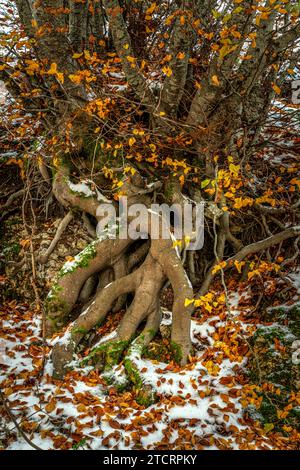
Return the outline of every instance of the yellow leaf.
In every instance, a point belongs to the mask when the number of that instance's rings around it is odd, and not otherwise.
[[[166,66],[162,67],[162,72],[169,77],[170,76],[171,76],[173,72],[172,71],[170,67],[169,66]]]
[[[235,165],[232,163],[230,163],[229,168],[231,174],[236,177],[238,176],[240,169],[240,165]]]
[[[129,138],[128,142],[129,146],[133,146],[135,144],[136,140],[134,137],[130,137],[132,138]]]
[[[188,246],[189,245],[191,240],[190,236],[185,236],[184,240],[186,245]]]
[[[194,299],[187,299],[186,297],[184,304],[185,307],[189,306],[190,304],[194,303]]]
[[[54,76],[57,72],[57,64],[55,63],[51,63],[51,64],[50,68],[47,73],[51,75],[52,74],[54,74]]]
[[[56,74],[57,79],[62,83],[64,83],[64,74],[59,72]]]
[[[145,133],[145,131],[141,129],[134,129],[133,132],[134,135],[144,135]]]
[[[84,50],[84,55],[85,59],[89,61],[91,58],[90,52],[88,50]]]
[[[182,241],[180,240],[174,240],[172,246],[174,248],[178,247],[177,246],[181,247],[182,243]]]
[[[214,268],[212,270],[212,274],[216,274],[219,271],[226,267],[226,261],[223,261],[214,266]]]
[[[152,3],[151,3],[150,7],[146,10],[146,14],[149,15],[151,15],[154,11],[156,8],[156,2]]]
[[[70,74],[69,77],[70,80],[74,83],[78,84],[82,81],[83,77],[79,75],[74,74]]]
[[[220,83],[218,78],[217,75],[213,75],[211,79],[212,83],[216,86],[220,86]]]
[[[272,87],[276,94],[279,94],[277,95],[281,94],[281,88],[277,85],[274,83],[273,82]]]
[[[245,264],[245,262],[234,261],[234,264],[239,273],[241,274],[242,268]]]
[[[237,47],[237,45],[231,46],[225,45],[220,49],[219,54],[220,58],[222,59],[229,54],[234,51]]]
[[[274,427],[274,424],[272,423],[265,423],[264,425],[264,429],[265,433],[267,433],[271,431]]]

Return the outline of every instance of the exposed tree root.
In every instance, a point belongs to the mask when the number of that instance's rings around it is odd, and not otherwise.
[[[161,319],[160,300],[161,292],[167,281],[172,287],[174,295],[171,346],[175,360],[181,365],[185,365],[191,352],[190,323],[193,306],[185,301],[193,297],[192,286],[184,269],[179,250],[171,236],[167,240],[163,237],[142,243],[135,250],[134,240],[110,239],[103,237],[95,240],[72,260],[64,265],[46,300],[46,334],[50,336],[68,322],[74,306],[79,301],[85,305],[84,310],[68,328],[63,338],[56,343],[52,352],[52,358],[55,377],[62,378],[71,367],[78,347],[84,338],[102,322],[110,311],[118,311],[130,301],[113,338],[107,339],[103,338],[92,350],[84,361],[93,364],[97,369],[102,371],[107,381],[121,387],[131,384],[136,390],[136,398],[140,403],[149,404],[155,400],[155,394],[149,385],[145,382],[139,369],[139,362],[144,350],[158,331]],[[73,193],[74,186],[68,183],[69,173],[64,167],[56,177],[55,189],[58,198],[67,208],[75,204],[82,210],[94,216],[96,212],[95,198],[91,197],[92,205],[88,208],[85,199]],[[144,203],[147,207],[151,201],[149,194],[161,185],[148,185],[137,175],[134,180],[124,184],[129,203]],[[115,367],[123,358],[124,375],[115,374]],[[178,192],[178,186],[172,199],[184,205],[184,199]],[[153,215],[149,212],[147,216],[150,227]],[[182,249],[185,243],[181,239]],[[158,220],[162,218],[157,214]],[[129,294],[133,295],[132,301]]]
[[[93,242],[84,249],[80,254],[76,256],[74,261],[65,264],[59,274],[56,282],[48,295],[45,305],[47,317],[46,328],[46,332],[47,336],[51,336],[54,332],[59,330],[66,323],[69,314],[77,301],[79,294],[86,280],[96,273],[101,271],[114,263],[119,256],[130,244],[132,240],[111,240],[107,239],[102,241],[98,239]]]
[[[81,315],[77,319],[68,331],[62,342],[58,342],[53,349],[52,357],[55,377],[62,377],[69,368],[77,347],[84,337],[88,333],[103,321],[117,299],[129,293],[134,293],[134,298],[122,319],[113,340],[101,343],[93,349],[87,360],[92,362],[96,368],[104,370],[105,374],[109,374],[113,366],[119,363],[124,350],[129,347],[127,356],[131,357],[131,343],[139,347],[140,354],[156,333],[160,323],[160,314],[159,301],[160,293],[168,277],[174,291],[173,320],[171,343],[175,358],[180,364],[185,364],[191,351],[190,332],[190,322],[191,306],[185,307],[185,298],[192,298],[192,289],[179,257],[170,240],[153,240],[147,258],[141,266],[131,273],[115,280],[99,291],[95,298]],[[145,329],[135,341],[134,339],[139,327],[143,321],[146,321]],[[130,370],[130,361],[126,360],[126,371]],[[136,387],[140,383],[136,381]]]
[[[57,229],[55,236],[47,250],[46,249],[45,253],[41,254],[39,258],[39,263],[44,264],[48,261],[49,257],[54,250],[62,235],[73,218],[73,214],[70,210],[61,221]]]
[[[147,347],[158,331],[161,320],[161,312],[158,304],[149,315],[147,319],[146,325],[142,332],[132,343],[124,359],[124,366],[129,379],[134,385],[137,391],[136,401],[140,404],[147,406],[156,401],[156,395],[151,385],[146,382],[141,371],[140,361],[144,350]]]

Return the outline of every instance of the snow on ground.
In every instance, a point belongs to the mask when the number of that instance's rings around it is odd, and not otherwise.
[[[159,402],[147,408],[135,403],[133,390],[119,393],[112,387],[107,387],[101,378],[91,368],[83,371],[77,368],[62,382],[51,379],[50,347],[47,347],[47,361],[43,378],[37,377],[42,361],[41,326],[39,317],[13,302],[1,315],[0,363],[1,367],[0,384],[11,410],[26,433],[34,443],[43,449],[63,448],[114,449],[265,449],[272,447],[271,441],[257,429],[252,428],[245,420],[241,400],[245,398],[245,387],[241,378],[241,369],[246,360],[243,354],[245,346],[235,352],[226,350],[226,344],[220,340],[222,332],[228,327],[228,336],[236,330],[239,335],[249,335],[254,326],[243,324],[238,308],[239,297],[236,293],[230,297],[231,305],[230,319],[215,315],[208,318],[193,318],[191,336],[196,352],[189,365],[181,369],[173,363],[168,364],[142,358],[140,366],[144,380],[155,388],[160,398]],[[8,449],[30,449],[30,447],[16,431],[12,423],[7,421],[6,429],[16,434],[16,439],[10,438]],[[170,324],[171,313],[165,311],[163,324]],[[0,431],[0,441],[4,438]]]

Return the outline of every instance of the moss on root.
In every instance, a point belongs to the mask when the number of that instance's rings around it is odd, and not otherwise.
[[[134,364],[130,358],[129,357],[124,359],[124,366],[127,374],[130,380],[134,385],[138,390],[142,387],[143,381],[141,376],[138,370],[134,365]]]
[[[76,269],[81,268],[87,268],[89,265],[91,260],[94,259],[97,254],[96,246],[99,241],[95,240],[86,247],[85,249],[75,256],[74,260],[66,262],[60,271],[58,275],[58,280],[68,274],[73,273]]]
[[[62,298],[63,288],[60,284],[60,280],[65,276],[72,273],[79,268],[85,268],[89,266],[91,260],[96,256],[97,252],[96,248],[97,240],[86,247],[82,252],[75,256],[75,259],[71,262],[66,262],[57,275],[56,281],[52,287],[45,301],[45,308],[47,319],[53,326],[54,331],[58,331],[64,324],[67,317],[70,312],[70,307]]]
[[[136,396],[135,398],[137,403],[143,406],[147,407],[153,404],[157,401],[157,396],[154,390],[151,385],[145,384],[143,379],[138,369],[135,365],[133,361],[130,357],[126,357],[124,361],[124,365],[127,375],[129,379],[133,384],[136,392]]]
[[[78,327],[73,329],[72,328],[71,335],[72,336],[79,334],[77,333],[84,335],[88,334],[89,330],[88,330],[83,327]]]
[[[181,346],[176,343],[172,341],[171,340],[170,347],[171,345],[171,349],[175,362],[179,364],[181,363],[183,356],[182,350]]]
[[[63,290],[62,287],[57,284],[52,287],[52,288],[47,297],[44,304],[46,314],[46,318],[48,322],[52,325],[52,329],[53,333],[60,330],[65,323],[65,321],[69,314],[69,306],[65,301],[60,298],[60,292]]]
[[[100,345],[95,347],[83,361],[81,361],[81,365],[86,365],[91,363],[95,366],[99,366],[106,371],[109,371],[114,365],[118,364],[121,355],[128,345],[128,341],[112,341]]]
[[[121,355],[128,345],[130,343],[127,341],[115,341],[117,342],[110,343],[108,346],[106,353],[106,360],[105,369],[110,369],[119,362]]]

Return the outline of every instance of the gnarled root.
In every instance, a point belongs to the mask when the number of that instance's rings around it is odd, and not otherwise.
[[[115,261],[120,255],[130,244],[132,240],[115,240],[107,239],[102,241],[98,239],[89,245],[80,253],[75,257],[74,261],[65,263],[59,274],[56,282],[49,293],[45,303],[45,308],[47,317],[46,324],[46,334],[48,337],[60,329],[66,324],[68,317],[78,298],[81,290],[86,280],[96,273],[101,271],[109,266],[113,265]]]
[[[145,379],[141,370],[140,362],[143,351],[149,344],[156,334],[158,330],[161,320],[161,312],[158,304],[149,315],[144,329],[140,335],[133,341],[124,359],[124,365],[128,378],[134,385],[137,393],[136,397],[136,401],[140,404],[148,406],[156,401],[156,394],[152,387]]]
[[[103,372],[103,376],[108,382],[118,386],[133,385],[137,401],[142,404],[149,404],[156,400],[155,394],[141,371],[141,360],[143,352],[158,331],[161,319],[160,306],[160,295],[167,281],[171,284],[174,294],[171,345],[175,359],[180,365],[185,365],[191,352],[190,326],[192,309],[192,303],[185,300],[193,298],[192,286],[184,269],[180,252],[171,238],[162,237],[142,244],[134,251],[131,246],[134,240],[126,239],[98,239],[92,243],[71,262],[64,265],[46,301],[47,323],[47,335],[57,330],[65,323],[78,299],[84,301],[86,307],[68,330],[64,338],[56,343],[53,349],[52,356],[55,377],[62,377],[70,367],[78,346],[85,337],[102,322],[110,311],[119,311],[126,303],[130,302],[113,337],[102,338],[98,344],[82,362],[90,363]],[[137,191],[130,195],[132,200],[139,199],[144,192]],[[93,275],[98,282],[98,287],[88,288]],[[123,358],[123,368],[115,368]],[[88,294],[94,295],[93,299],[87,300]]]
[[[137,367],[132,362],[132,354],[134,350],[141,356],[143,350],[157,332],[160,322],[159,296],[168,277],[174,290],[173,321],[171,343],[176,360],[181,364],[185,364],[191,349],[190,336],[190,320],[191,306],[185,307],[185,298],[192,298],[192,289],[181,262],[180,258],[174,249],[170,240],[154,240],[151,244],[150,250],[143,264],[133,272],[115,280],[99,291],[95,298],[73,324],[72,328],[67,333],[68,337],[63,339],[63,347],[59,342],[54,346],[52,357],[55,375],[62,376],[68,367],[68,363],[72,359],[78,345],[88,332],[103,321],[107,314],[111,310],[116,299],[128,294],[134,292],[134,298],[122,319],[113,340],[102,342],[93,349],[87,360],[92,362],[97,369],[104,370],[107,379],[113,367],[119,362],[124,350],[128,350],[124,363],[127,374],[137,388],[140,384],[133,373]],[[135,335],[142,321],[146,321],[146,325],[142,333],[134,340]]]

